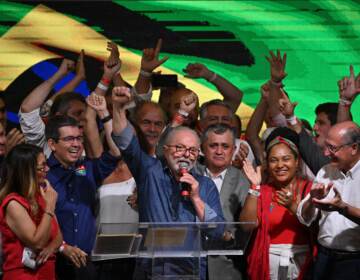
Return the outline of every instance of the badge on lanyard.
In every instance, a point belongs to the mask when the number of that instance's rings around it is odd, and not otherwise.
[[[86,170],[84,165],[80,165],[75,171],[76,175],[81,176],[86,176]]]

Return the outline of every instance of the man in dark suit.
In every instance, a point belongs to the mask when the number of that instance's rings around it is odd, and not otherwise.
[[[234,131],[230,126],[223,124],[216,124],[208,127],[202,135],[201,148],[204,155],[204,166],[198,163],[196,167],[199,173],[212,179],[217,187],[219,192],[222,209],[227,222],[233,222],[238,221],[238,216],[247,195],[249,187],[249,183],[242,171],[232,166],[231,163],[232,157],[235,150],[235,138]],[[210,280],[242,279],[241,274],[240,262],[226,256],[212,256],[208,258],[208,272]]]

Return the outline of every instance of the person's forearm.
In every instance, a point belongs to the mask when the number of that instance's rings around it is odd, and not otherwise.
[[[302,206],[301,213],[300,213],[304,221],[307,223],[311,222],[314,218],[314,215],[316,215],[316,209],[314,205],[311,200],[311,197],[304,202]]]
[[[193,199],[192,200],[193,205],[195,209],[196,214],[200,221],[203,222],[204,222],[205,216],[205,205],[203,201],[202,201],[200,197],[199,198]]]
[[[350,104],[346,104],[343,102],[339,102],[337,116],[337,123],[339,123],[347,121],[351,121],[351,117],[350,113],[351,103]]]
[[[128,85],[124,79],[122,77],[120,73],[116,73],[113,77],[113,82],[114,86],[121,86],[128,87]]]
[[[54,101],[56,97],[64,93],[69,92],[73,92],[75,89],[84,79],[83,77],[77,75],[63,87],[50,98],[53,102]]]
[[[255,156],[259,162],[263,162],[263,147],[261,143],[261,140],[259,136],[260,131],[266,114],[267,106],[267,102],[262,98],[261,98],[252,115],[247,126],[245,134],[246,138],[246,139],[250,145],[255,155]]]
[[[281,89],[279,85],[277,85],[270,81],[268,84],[269,84],[269,88],[270,94],[269,92],[268,106],[269,114],[272,118],[276,116],[280,113],[279,104],[279,100],[281,96]]]
[[[113,108],[113,134],[118,135],[120,135],[125,128],[126,128],[127,124],[126,112],[124,108],[115,106]]]
[[[99,158],[103,152],[103,146],[101,142],[98,128],[96,120],[96,111],[92,108],[89,106],[87,106],[85,116],[86,121],[85,122],[84,131],[86,142],[86,149],[87,147],[86,153],[89,158]]]
[[[145,71],[139,73],[137,80],[134,86],[137,93],[138,94],[144,94],[148,92],[150,88],[151,82],[151,73],[145,72]]]
[[[105,123],[104,124],[105,135],[107,143],[108,144],[110,153],[114,156],[120,156],[121,154],[120,150],[118,148],[112,139],[111,135],[113,127],[112,124],[112,120],[109,121]]]
[[[21,105],[21,112],[26,113],[30,112],[38,108],[40,108],[43,103],[44,103],[50,92],[56,83],[64,77],[64,75],[58,72],[57,71],[54,75],[47,80],[42,83],[33,90],[23,101]]]
[[[245,223],[240,226],[246,231],[250,231],[254,229],[258,226],[257,209],[258,197],[249,194],[246,199],[245,202],[244,206],[240,214],[239,221]],[[255,223],[253,224],[247,224],[249,223]]]
[[[243,92],[238,88],[230,82],[221,76],[215,73],[216,77],[210,82],[214,84],[223,97],[223,101],[230,105],[232,109],[233,112],[235,113],[239,106],[242,100],[243,96]],[[207,80],[209,81],[212,77],[211,77]]]
[[[339,213],[352,221],[357,224],[360,225],[360,208],[357,208],[352,206],[345,203],[344,202],[344,206],[339,212]]]

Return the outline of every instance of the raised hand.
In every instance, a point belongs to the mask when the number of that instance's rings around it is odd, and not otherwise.
[[[239,148],[232,161],[232,165],[237,168],[241,170],[242,169],[243,169],[244,162],[246,159],[249,153],[249,147],[246,145],[242,143],[241,142]]]
[[[243,170],[245,174],[251,183],[252,184],[257,186],[261,184],[262,177],[261,174],[261,166],[256,166],[256,172],[251,163],[248,159],[245,159],[243,166]]]
[[[112,102],[114,107],[116,106],[122,108],[128,103],[131,101],[131,96],[130,89],[127,87],[119,86],[121,87],[114,87],[112,91]]]
[[[200,78],[209,79],[211,78],[213,74],[205,65],[198,63],[189,63],[184,70],[182,71],[186,73],[185,77],[189,78],[193,78],[195,79]]]
[[[5,150],[7,154],[13,147],[14,147],[17,145],[25,142],[25,138],[21,131],[15,128],[14,128],[10,130],[10,131],[6,136]]]
[[[270,63],[271,75],[271,80],[276,83],[280,83],[287,75],[285,71],[286,61],[286,53],[283,54],[283,57],[281,57],[280,52],[278,49],[276,57],[275,55],[272,51],[268,52],[270,53],[270,57],[266,57],[267,61]]]
[[[318,208],[325,211],[338,211],[344,208],[346,204],[343,202],[340,194],[336,188],[337,187],[333,187],[334,194],[335,194],[333,198],[318,199],[314,198],[313,197],[313,202],[317,208]]]
[[[79,55],[76,65],[75,69],[76,75],[77,76],[80,78],[84,80],[86,77],[86,73],[85,69],[84,62],[85,53],[83,49],[82,49]]]
[[[191,94],[181,97],[180,102],[180,110],[184,111],[187,113],[189,113],[195,109],[197,102],[198,104],[198,99],[197,95],[193,92]]]
[[[279,109],[282,114],[287,118],[294,116],[294,112],[295,108],[298,104],[298,102],[295,102],[291,103],[287,95],[281,90],[281,97],[279,100]]]
[[[105,76],[112,78],[118,71],[120,71],[121,66],[121,62],[117,45],[112,42],[108,42],[107,46],[107,50],[110,51],[109,57],[108,58],[104,63],[104,72]]]
[[[310,196],[313,200],[315,199],[319,200],[325,198],[328,194],[333,185],[333,183],[330,183],[327,185],[320,183],[316,183],[314,182],[311,188],[310,192]]]
[[[106,100],[104,96],[97,95],[96,93],[92,92],[86,99],[87,104],[97,112],[102,112],[107,111],[107,107]]]
[[[141,61],[141,69],[147,72],[152,72],[158,67],[168,60],[169,56],[166,56],[160,60],[159,59],[159,54],[161,49],[162,43],[162,39],[158,39],[155,49],[153,48],[148,48],[143,50],[143,53]]]
[[[65,76],[66,75],[70,72],[75,70],[75,65],[74,61],[64,58],[57,72],[60,74]]]
[[[356,97],[356,95],[360,93],[360,74],[355,78],[354,70],[352,65],[350,65],[350,75],[349,77],[345,77],[339,81],[338,82],[339,91],[340,97],[341,98],[351,101]]]

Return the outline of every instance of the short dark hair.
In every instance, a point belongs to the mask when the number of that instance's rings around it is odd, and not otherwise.
[[[66,126],[79,127],[79,123],[73,118],[68,116],[62,115],[58,115],[50,118],[45,128],[45,135],[47,140],[52,139],[56,141],[58,140],[60,136],[59,129]]]
[[[54,116],[58,114],[65,115],[67,115],[67,113],[70,108],[70,103],[73,101],[79,101],[85,104],[85,99],[82,95],[72,92],[67,92],[62,94],[61,94],[56,97],[50,111],[49,116],[50,117]]]
[[[331,124],[331,125],[335,125],[337,121],[338,103],[332,102],[325,102],[327,103],[322,103],[317,106],[315,110],[316,115],[320,114],[321,113],[325,113],[327,116]]]
[[[226,124],[217,123],[219,124],[210,125],[204,132],[201,136],[201,143],[203,143],[208,139],[209,133],[213,132],[218,135],[222,135],[228,131],[231,133],[233,139],[233,143],[235,146],[235,141],[236,137],[234,128]]]
[[[222,106],[228,109],[232,117],[234,116],[232,109],[230,105],[222,100],[218,99],[214,99],[207,102],[203,103],[200,109],[199,116],[200,114],[200,120],[203,120],[206,116],[207,108],[210,106]]]
[[[346,129],[346,132],[343,137],[344,143],[351,144],[357,144],[358,148],[360,148],[360,128],[358,127],[350,127]]]

